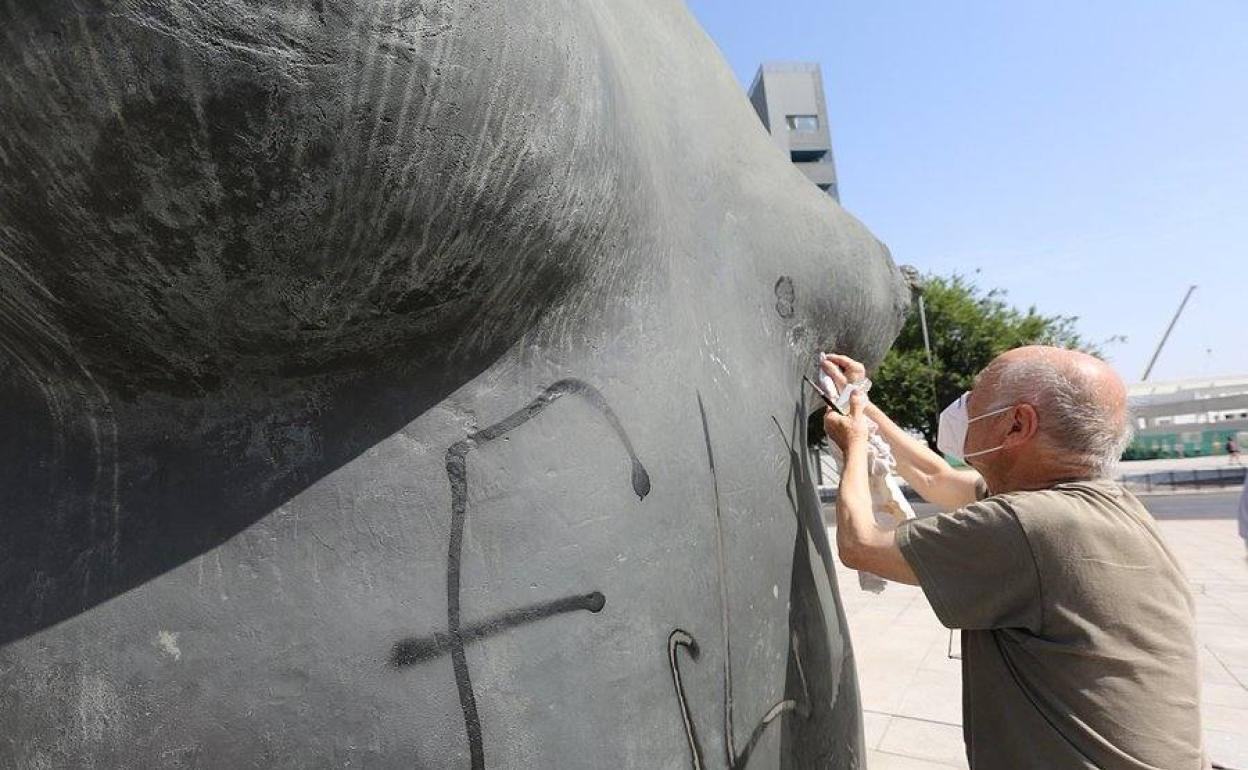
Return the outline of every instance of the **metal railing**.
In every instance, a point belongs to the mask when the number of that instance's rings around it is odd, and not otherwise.
[[[1229,466],[1225,467],[1184,470],[1174,470],[1124,475],[1119,478],[1121,483],[1146,492],[1167,489],[1171,490],[1228,487],[1240,486],[1244,484],[1248,469],[1243,466]]]
[[[1248,467],[1240,465],[1228,465],[1222,467],[1157,471],[1145,473],[1122,474],[1118,478],[1119,482],[1137,492],[1172,491],[1214,488],[1230,488],[1244,485],[1248,474]],[[836,500],[835,475],[822,465],[825,455],[817,449],[812,449],[812,460],[816,473],[816,482],[823,502],[832,502]],[[902,486],[906,497],[913,502],[922,500],[909,486]]]

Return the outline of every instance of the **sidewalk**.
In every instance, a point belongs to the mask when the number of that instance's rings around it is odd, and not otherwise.
[[[947,658],[950,633],[940,625],[919,588],[890,583],[881,595],[860,590],[857,575],[838,564],[838,579],[856,656],[863,703],[869,770],[913,770],[967,767],[961,731],[960,661]],[[1248,561],[1233,518],[1191,520],[1164,520],[1157,522],[1165,539],[1185,567],[1195,596],[1202,671],[1202,713],[1206,734],[1206,749],[1213,762],[1237,770],[1248,770]]]

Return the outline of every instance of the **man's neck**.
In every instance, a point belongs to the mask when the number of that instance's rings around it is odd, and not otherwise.
[[[1039,458],[1019,458],[1011,467],[1004,469],[992,478],[985,477],[993,494],[1023,491],[1034,491],[1048,489],[1065,482],[1090,480],[1096,477],[1087,466],[1081,464],[1061,462],[1056,463],[1043,461]]]

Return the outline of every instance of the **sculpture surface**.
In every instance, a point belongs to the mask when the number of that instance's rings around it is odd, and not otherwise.
[[[864,751],[853,663],[805,449],[807,404],[799,380],[822,348],[877,362],[899,328],[908,295],[886,249],[773,149],[719,54],[678,0],[600,0],[544,3],[449,0],[205,0],[196,3],[101,0],[17,0],[0,9],[0,524],[0,767],[516,767],[860,768]]]

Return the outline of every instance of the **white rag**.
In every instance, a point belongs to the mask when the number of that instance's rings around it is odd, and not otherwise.
[[[895,476],[896,462],[889,445],[879,433],[878,425],[868,420],[869,426],[868,443],[869,489],[876,522],[881,526],[891,530],[904,521],[915,517],[915,513],[903,494]],[[862,589],[876,593],[882,592],[888,581],[872,572],[859,571],[859,584]],[[842,450],[833,442],[829,442],[831,455],[839,473],[845,464]],[[829,538],[835,538],[829,526]]]

